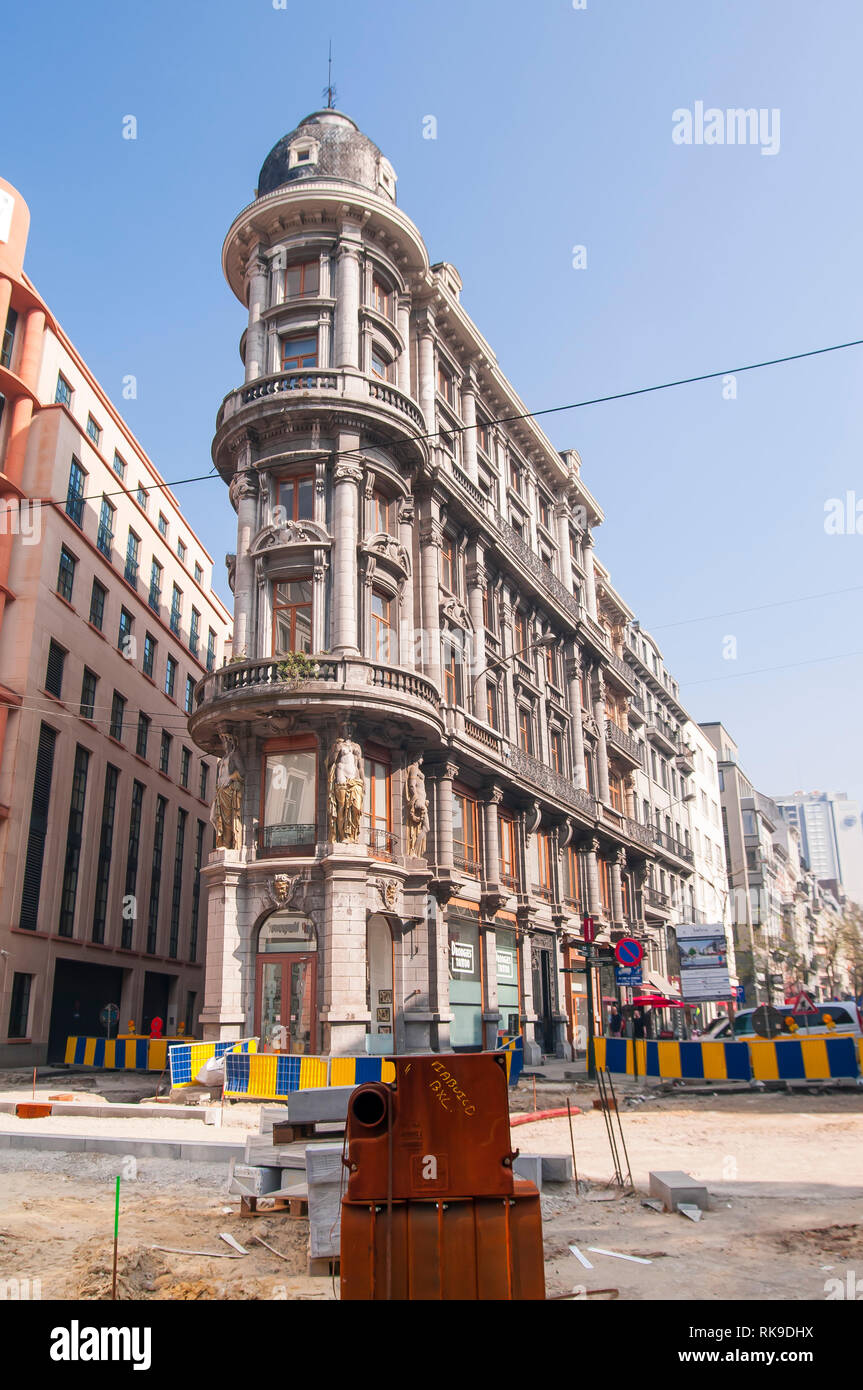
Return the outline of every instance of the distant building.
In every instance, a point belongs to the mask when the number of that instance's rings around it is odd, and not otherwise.
[[[834,880],[841,884],[845,894],[859,904],[863,904],[863,828],[859,803],[843,793],[799,792],[775,798],[777,806],[787,823],[796,827],[800,835],[803,855],[807,865],[818,880]]]
[[[140,1033],[159,1015],[167,1032],[194,1031],[203,997],[205,912],[198,873],[214,841],[209,814],[216,760],[197,750],[185,727],[196,683],[225,659],[230,617],[211,587],[212,562],[175,498],[22,269],[30,214],[19,192],[0,179],[0,321],[5,328],[0,356],[0,955],[0,1067],[63,1059],[67,1033],[105,1036],[103,1006],[118,1005],[120,1033],[132,1022]]]

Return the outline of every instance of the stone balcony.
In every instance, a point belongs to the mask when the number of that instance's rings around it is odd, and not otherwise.
[[[207,675],[197,684],[188,728],[196,741],[211,752],[220,753],[219,727],[232,721],[260,722],[263,733],[272,716],[304,711],[319,717],[389,718],[405,725],[408,731],[437,742],[443,733],[440,695],[435,686],[421,674],[403,668],[371,662],[360,657],[342,658],[324,655],[310,657],[314,671],[307,679],[292,678],[279,658],[232,663]]]
[[[611,720],[606,720],[606,735],[609,748],[617,753],[633,767],[643,768],[643,746]]]
[[[284,417],[286,411],[318,416],[321,410],[354,407],[360,417],[366,417],[370,426],[398,440],[412,442],[417,453],[417,462],[424,461],[427,454],[426,438],[428,430],[422,411],[411,398],[392,384],[376,376],[369,376],[351,368],[306,368],[301,370],[281,372],[256,379],[230,392],[223,401],[217,416],[213,455],[224,477],[231,471],[230,452],[224,445],[237,431],[272,417]]]

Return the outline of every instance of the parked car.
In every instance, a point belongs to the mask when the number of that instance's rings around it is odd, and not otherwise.
[[[863,1015],[853,1000],[838,1001],[822,1001],[815,1006],[815,1011],[809,1013],[797,1012],[789,1005],[776,1006],[784,1021],[793,1019],[796,1029],[785,1024],[785,1033],[801,1036],[825,1036],[833,1032],[863,1036]],[[733,1039],[745,1040],[757,1036],[752,1023],[753,1008],[738,1011],[733,1020]],[[731,1040],[732,1029],[726,1025],[726,1030],[713,1035]],[[828,1015],[833,1026],[827,1024]]]
[[[858,1037],[863,1036],[863,1014],[853,1000],[837,1001],[825,1001],[817,1004],[814,1013],[795,1012],[791,1005],[778,1006],[778,1012],[785,1018],[792,1018],[797,1026],[796,1031],[802,1036],[826,1036],[832,1031],[852,1034]],[[732,1022],[723,1016],[713,1021],[702,1034],[702,1041],[744,1039],[756,1036],[751,1020],[754,1008],[739,1010]],[[832,1030],[825,1021],[828,1014],[834,1024]],[[786,1031],[789,1035],[796,1030],[788,1027]]]

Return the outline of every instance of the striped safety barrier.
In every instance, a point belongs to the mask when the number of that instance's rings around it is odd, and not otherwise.
[[[162,1071],[165,1067],[170,1039],[153,1039],[146,1037],[108,1039],[98,1037],[73,1035],[67,1037],[64,1060],[65,1064],[106,1069]]]
[[[248,1039],[185,1043],[172,1045],[169,1050],[169,1062],[172,1088],[182,1088],[197,1084],[195,1078],[206,1061],[213,1057],[220,1057],[229,1052],[248,1053],[256,1053],[258,1042],[257,1037]]]
[[[856,1039],[849,1034],[814,1038],[734,1041],[664,1041],[594,1038],[595,1061],[598,1069],[623,1074],[674,1079],[707,1080],[801,1080],[852,1079],[863,1073],[863,1044],[858,1048]]]
[[[524,1055],[523,1038],[521,1034],[505,1035],[500,1042],[497,1050],[505,1051],[508,1085],[513,1088],[517,1083],[523,1069]]]
[[[749,1041],[753,1080],[820,1080],[858,1077],[859,1073],[856,1039],[851,1035],[825,1036],[815,1038],[763,1040]]]
[[[258,1053],[251,1055],[229,1053],[226,1059],[224,1096],[231,1098],[281,1099],[301,1089],[331,1086],[352,1086],[371,1081],[389,1082],[395,1080],[395,1066],[381,1057],[324,1057]]]

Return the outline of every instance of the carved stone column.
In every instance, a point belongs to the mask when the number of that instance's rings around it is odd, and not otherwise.
[[[251,544],[257,531],[259,484],[258,476],[251,467],[251,446],[245,442],[237,470],[229,486],[229,497],[238,514],[237,550],[234,584],[234,627],[233,652],[247,660],[265,654],[258,650],[259,645],[254,630],[255,586],[254,565],[250,555]]]
[[[598,916],[601,912],[601,904],[597,858],[600,842],[597,836],[591,836],[584,841],[583,850],[586,863],[587,909],[587,915]]]
[[[415,647],[414,622],[415,600],[414,593],[415,575],[411,567],[411,572],[400,595],[399,606],[399,634],[398,665],[414,671],[418,662]],[[399,540],[409,558],[413,556],[413,535],[415,520],[415,505],[412,497],[400,502],[398,514]]]
[[[269,276],[269,266],[260,247],[250,255],[246,270],[248,290],[249,317],[245,345],[245,379],[247,383],[268,374],[269,366],[267,355],[267,329],[262,315],[268,306]]]
[[[568,502],[564,501],[555,505],[555,514],[557,538],[560,557],[560,578],[567,590],[572,594],[575,588],[573,578],[570,550],[570,526],[571,510]]]
[[[397,325],[405,346],[396,363],[397,379],[398,388],[407,395],[411,394],[410,332],[410,321],[411,303],[409,295],[400,295],[398,300],[397,317]]]
[[[583,555],[585,574],[585,597],[588,614],[593,620],[597,622],[597,607],[595,577],[593,561],[593,537],[588,529],[584,534],[583,541]]]
[[[459,771],[456,764],[448,762],[429,769],[428,775],[435,789],[434,819],[435,841],[435,861],[438,871],[451,872],[453,868],[453,827],[452,804],[452,784]]]
[[[359,463],[342,459],[335,463],[334,474],[333,552],[332,649],[335,655],[354,656],[359,655],[357,626],[358,584],[357,549],[358,523],[358,487],[362,479],[362,470]]]
[[[433,312],[427,308],[420,317],[418,324],[418,368],[419,380],[418,384],[419,404],[425,418],[427,429],[431,433],[436,429],[435,388],[436,384],[435,363],[435,325]]]
[[[593,710],[598,732],[596,764],[599,798],[604,805],[609,803],[609,782],[606,732],[605,695],[604,681],[601,671],[597,671],[594,679]]]
[[[571,718],[573,769],[573,780],[576,787],[587,789],[585,770],[585,752],[581,705],[581,664],[578,649],[574,648],[575,654],[566,664],[566,674],[569,706]]]
[[[480,793],[483,806],[483,849],[482,853],[483,873],[485,884],[489,887],[498,886],[500,879],[500,846],[498,817],[499,807],[503,797],[503,790],[498,784],[494,784]]]
[[[504,695],[507,711],[507,723],[510,738],[514,743],[518,743],[518,726],[512,667],[512,661],[502,663],[500,668],[503,676]],[[501,609],[501,655],[504,659],[516,650],[512,628],[513,612],[511,601],[511,590],[504,588]]]
[[[477,387],[476,369],[470,365],[462,383],[462,416],[465,427],[461,437],[463,442],[462,457],[465,471],[474,483],[478,478],[476,425],[476,404],[475,395]]]
[[[612,901],[612,916],[614,923],[623,924],[624,920],[621,880],[622,873],[626,866],[626,851],[621,847],[616,853],[610,864],[610,878]]]
[[[427,517],[421,522],[420,539],[420,551],[422,631],[422,641],[424,673],[440,692],[441,688],[441,652],[439,598],[439,554],[442,542],[442,531],[439,521],[432,517]]]
[[[487,576],[484,566],[484,547],[480,541],[475,541],[469,550],[470,558],[467,567],[468,609],[473,629],[471,661],[468,671],[468,679],[473,690],[473,712],[477,718],[485,721],[487,717],[486,683],[485,672],[487,664],[485,641],[484,598],[487,582]]]
[[[337,252],[336,277],[336,310],[334,366],[359,368],[359,324],[361,232],[347,223],[343,228]]]

